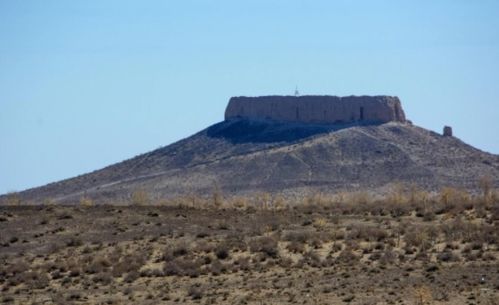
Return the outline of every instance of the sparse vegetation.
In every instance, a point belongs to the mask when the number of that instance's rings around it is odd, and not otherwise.
[[[173,204],[138,201],[131,206],[114,206],[81,204],[73,206],[3,206],[0,211],[0,288],[4,302],[16,304],[30,304],[33,299],[47,300],[51,303],[69,304],[81,302],[92,304],[149,303],[258,304],[262,298],[271,303],[319,304],[328,303],[373,304],[373,289],[376,289],[376,301],[391,304],[460,304],[472,297],[484,304],[497,296],[499,286],[498,223],[499,201],[490,199],[489,204],[484,204],[484,193],[474,195],[447,187],[435,195],[422,194],[413,187],[398,185],[388,197],[374,199],[365,194],[351,196],[345,193],[338,197],[314,196],[301,202],[289,202],[277,196],[260,195],[255,206],[251,198],[237,199],[233,205],[231,199],[225,199],[216,207],[210,199],[196,198],[195,202],[206,206],[192,207],[193,198],[179,205],[180,198]],[[481,296],[474,292],[475,287],[483,287]],[[103,291],[114,291],[112,300]],[[488,198],[494,198],[494,190],[488,190]],[[279,207],[274,204],[275,198],[280,198]],[[483,274],[487,275],[484,281],[479,277]]]
[[[131,196],[131,203],[134,205],[140,206],[144,206],[149,205],[151,201],[150,200],[149,195],[146,191],[142,189],[137,189],[139,190],[134,191]]]

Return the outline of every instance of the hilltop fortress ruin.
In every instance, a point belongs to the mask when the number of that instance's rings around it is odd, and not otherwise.
[[[321,124],[366,123],[384,123],[392,121],[402,122],[406,121],[405,115],[398,97],[388,96],[349,96],[345,97],[308,95],[306,96],[272,96],[250,97],[232,97],[230,100],[225,112],[225,120],[240,118],[258,120],[271,120],[287,122],[314,123]]]

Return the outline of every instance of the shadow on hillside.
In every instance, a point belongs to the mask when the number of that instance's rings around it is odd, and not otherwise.
[[[294,123],[258,120],[234,119],[221,122],[212,126],[207,129],[207,136],[214,138],[222,138],[234,144],[251,143],[293,142],[313,136],[327,133],[355,126],[379,125],[380,124],[367,122],[361,123],[339,124],[314,124]]]

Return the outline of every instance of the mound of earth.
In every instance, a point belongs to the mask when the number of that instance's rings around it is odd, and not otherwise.
[[[48,199],[66,203],[77,202],[83,197],[104,200],[125,199],[138,190],[147,191],[152,198],[168,198],[190,194],[210,195],[216,187],[226,195],[245,195],[263,192],[281,193],[285,196],[298,196],[312,192],[330,194],[342,191],[362,190],[371,191],[381,190],[396,182],[411,183],[427,190],[436,190],[446,185],[476,191],[479,177],[488,176],[496,186],[499,181],[499,156],[480,151],[455,137],[446,136],[403,122],[391,122],[383,124],[309,124],[235,118],[218,123],[194,135],[170,145],[90,173],[18,193],[22,200],[35,203]]]

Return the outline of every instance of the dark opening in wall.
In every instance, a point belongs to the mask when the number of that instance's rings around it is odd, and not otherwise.
[[[363,121],[364,119],[364,107],[360,107],[360,121]]]

